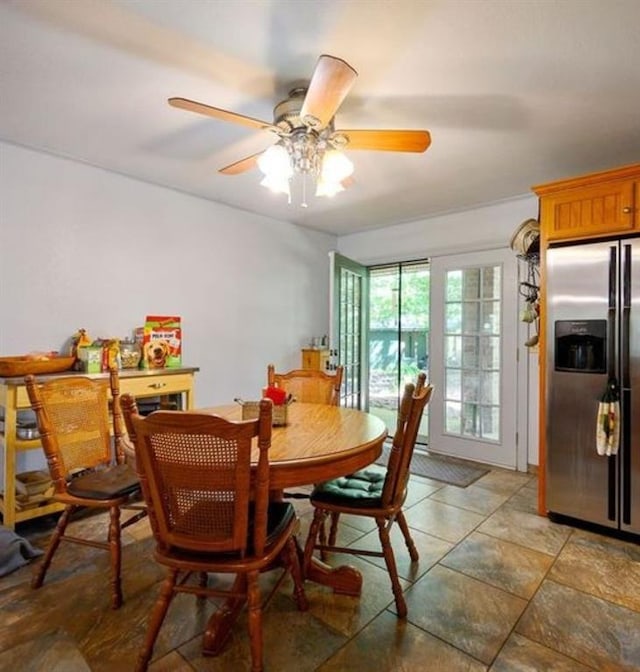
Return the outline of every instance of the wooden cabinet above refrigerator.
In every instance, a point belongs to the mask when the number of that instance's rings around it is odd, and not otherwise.
[[[610,235],[624,235],[640,230],[640,164],[634,164],[616,169],[550,183],[533,187],[533,191],[540,197],[540,218],[542,241],[550,241],[599,238]]]

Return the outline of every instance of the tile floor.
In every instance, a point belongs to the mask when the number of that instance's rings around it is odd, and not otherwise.
[[[435,672],[640,670],[640,546],[553,523],[535,513],[537,481],[533,476],[495,470],[465,489],[414,476],[405,510],[421,559],[412,566],[400,534],[393,537],[399,571],[405,584],[409,614],[406,622],[396,619],[390,585],[381,559],[333,556],[332,563],[348,562],[358,567],[365,577],[362,598],[335,596],[322,586],[307,584],[310,611],[298,613],[286,582],[264,614],[265,664],[267,672],[404,672],[430,670]],[[118,672],[132,669],[162,572],[150,558],[152,544],[147,524],[143,521],[126,532],[123,565],[125,603],[119,611],[109,609],[109,593],[105,585],[106,557],[94,549],[66,545],[60,550],[43,588],[32,592],[28,584],[32,569],[29,565],[0,580],[0,671]],[[200,647],[204,623],[216,605],[182,595],[174,600],[156,646],[151,672],[229,671],[242,672],[250,670],[246,620],[240,622],[227,649],[217,658],[202,657]],[[369,521],[345,519],[341,526],[341,542],[376,546],[377,535]],[[52,522],[42,520],[20,526],[17,532],[44,547]],[[305,500],[295,500],[301,519],[301,536],[306,534],[311,509]],[[104,528],[103,516],[81,520],[76,525]]]

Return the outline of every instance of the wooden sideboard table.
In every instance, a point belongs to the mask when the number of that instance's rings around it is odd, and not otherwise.
[[[49,514],[64,509],[63,505],[56,503],[47,503],[22,510],[17,510],[15,495],[16,457],[19,451],[41,449],[39,438],[27,440],[17,438],[16,428],[18,411],[31,408],[23,376],[22,377],[0,378],[0,411],[4,416],[4,432],[0,434],[0,449],[2,449],[4,470],[0,506],[4,527],[13,529],[16,523]],[[194,374],[200,369],[193,367],[145,370],[127,369],[119,371],[121,393],[128,393],[137,398],[164,397],[171,395],[182,395],[182,409],[188,410],[194,408]],[[91,374],[72,372],[37,376],[42,381],[54,378],[77,376],[108,380],[109,373]]]

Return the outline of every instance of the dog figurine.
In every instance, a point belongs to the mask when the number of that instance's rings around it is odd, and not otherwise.
[[[161,339],[148,341],[144,346],[144,357],[148,364],[149,368],[164,368],[166,365],[167,359],[170,353],[170,347],[168,341]]]

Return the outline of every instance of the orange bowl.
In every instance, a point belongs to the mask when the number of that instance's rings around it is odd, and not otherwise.
[[[31,374],[36,375],[57,373],[67,371],[73,366],[75,359],[73,356],[57,356],[46,359],[34,359],[27,356],[15,356],[11,357],[0,357],[0,377],[14,377],[23,376]]]

